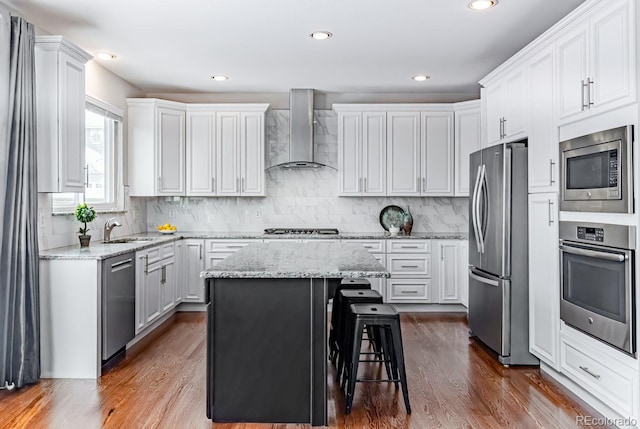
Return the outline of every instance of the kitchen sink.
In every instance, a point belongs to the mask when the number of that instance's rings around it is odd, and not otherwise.
[[[144,243],[155,240],[157,238],[155,237],[125,237],[127,238],[116,239],[104,242],[106,244],[112,244],[133,243]]]

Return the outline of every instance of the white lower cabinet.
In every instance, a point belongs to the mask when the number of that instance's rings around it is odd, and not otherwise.
[[[529,347],[530,352],[555,369],[558,369],[559,326],[560,320],[559,310],[560,292],[557,201],[557,193],[529,194],[529,197]]]
[[[431,279],[432,274],[431,255],[431,241],[415,239],[392,239],[387,241],[387,268],[391,275],[387,282],[387,292],[386,301],[392,303],[434,303]]]
[[[433,255],[434,257],[434,277],[436,280],[437,289],[438,293],[437,302],[441,304],[465,304],[467,295],[466,286],[467,273],[466,268],[468,266],[464,244],[467,242],[460,240],[439,240],[434,243]]]
[[[200,277],[200,273],[205,269],[204,248],[204,240],[200,239],[185,239],[183,244],[184,266],[184,302],[191,302],[200,303],[204,302],[205,295],[204,291],[205,285],[205,280]]]
[[[560,371],[593,395],[600,401],[625,418],[638,418],[640,401],[639,394],[639,376],[637,368],[637,362],[633,359],[604,344],[568,327],[563,326],[560,338]]]
[[[174,242],[146,249],[136,252],[136,334],[142,331],[162,315],[175,307],[176,265]]]
[[[174,286],[174,303],[176,306],[182,302],[184,298],[185,282],[186,273],[184,267],[184,261],[185,257],[184,252],[184,240],[179,240],[174,243],[175,251],[175,263]]]

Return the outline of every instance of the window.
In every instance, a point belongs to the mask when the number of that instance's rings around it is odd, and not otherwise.
[[[84,200],[98,211],[123,210],[122,171],[122,112],[118,109],[87,96],[85,115],[85,193],[61,193],[53,195],[53,212],[69,212],[74,210],[76,205]]]

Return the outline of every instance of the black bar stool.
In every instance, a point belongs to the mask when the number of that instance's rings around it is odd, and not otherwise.
[[[411,413],[404,360],[399,314],[393,306],[388,304],[352,304],[350,308],[352,315],[351,331],[353,335],[353,339],[350,349],[349,369],[346,374],[348,381],[347,386],[346,415],[351,412],[356,382],[400,382],[404,399],[407,414]],[[361,351],[361,345],[365,326],[372,327],[379,327],[384,337],[382,341],[385,349],[385,360],[390,361],[392,377],[387,380],[369,379],[358,379],[357,374]]]
[[[369,281],[365,279],[360,279],[344,278],[337,287],[333,296],[332,312],[331,317],[331,322],[329,336],[329,357],[332,363],[335,365],[338,353],[338,340],[340,329],[340,316],[342,306],[341,302],[340,293],[341,290],[350,289],[360,290],[371,289],[371,285]]]
[[[374,290],[356,290],[346,289],[339,292],[340,302],[341,304],[339,318],[340,323],[337,342],[338,346],[337,361],[337,381],[340,381],[345,365],[349,358],[351,338],[351,315],[350,306],[353,304],[383,304],[383,299],[381,294]],[[376,335],[376,331],[367,327],[367,337],[373,345],[374,353],[382,359],[381,352],[380,337]]]

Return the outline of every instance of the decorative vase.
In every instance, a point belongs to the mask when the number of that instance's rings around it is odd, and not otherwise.
[[[402,228],[404,232],[406,235],[410,235],[413,225],[413,218],[410,212],[410,208],[408,205],[403,218],[403,223]]]
[[[80,245],[80,247],[88,247],[90,243],[91,235],[79,235]]]

